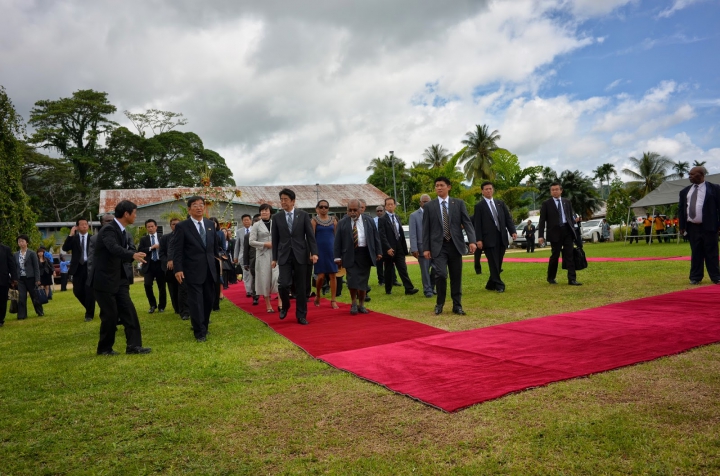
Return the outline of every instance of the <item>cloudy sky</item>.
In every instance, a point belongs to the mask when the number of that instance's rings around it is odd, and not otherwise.
[[[627,158],[652,150],[678,161],[706,160],[711,172],[720,172],[720,32],[720,0],[282,0],[92,0],[0,0],[0,81],[25,119],[36,100],[66,97],[79,88],[105,91],[120,111],[142,112],[150,107],[184,113],[189,123],[181,129],[198,133],[206,146],[224,155],[239,185],[365,182],[369,160],[392,151],[407,162],[419,161],[425,148],[438,142],[453,153],[474,124],[485,124],[501,133],[499,145],[517,154],[523,166],[542,165],[588,173],[602,163],[613,163],[619,171],[628,165]],[[130,125],[121,113],[114,120]]]

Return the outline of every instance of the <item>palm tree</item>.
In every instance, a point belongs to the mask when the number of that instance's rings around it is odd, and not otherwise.
[[[670,159],[654,152],[644,152],[642,158],[629,157],[629,161],[635,166],[637,170],[625,168],[621,171],[637,181],[629,183],[638,186],[640,196],[643,197],[656,188],[664,181],[677,178],[677,174],[667,174],[668,169],[672,168],[674,164]]]
[[[604,197],[604,192],[603,183],[609,184],[611,175],[617,175],[614,165],[609,163],[600,165],[592,172],[595,174],[594,178],[600,182],[601,197],[605,198]]]
[[[672,167],[672,168],[678,176],[680,179],[684,178],[685,174],[688,174],[690,169],[690,164],[687,162],[676,162]]]
[[[492,167],[492,159],[490,154],[498,148],[497,142],[501,137],[496,129],[490,134],[487,125],[476,125],[476,129],[465,134],[467,138],[461,141],[466,147],[466,151],[461,160],[461,162],[467,161],[464,167],[464,172],[467,179],[474,182],[486,179],[491,179],[495,176]]]
[[[586,218],[591,217],[601,206],[601,199],[590,178],[586,177],[579,171],[564,170],[559,177],[552,169],[546,168],[543,172],[543,179],[539,182],[537,186],[539,190],[538,200],[541,202],[550,198],[550,185],[554,182],[559,182],[563,190],[563,197],[567,198],[571,203],[574,211]]]
[[[701,161],[695,160],[693,163],[693,167],[704,166],[706,166],[705,165],[707,161]]]
[[[387,167],[392,168],[392,158],[386,155],[384,158],[376,158],[372,159],[366,170],[375,172]]]
[[[416,166],[426,168],[439,168],[445,165],[452,156],[444,147],[439,144],[434,144],[424,150],[423,157],[425,159]]]

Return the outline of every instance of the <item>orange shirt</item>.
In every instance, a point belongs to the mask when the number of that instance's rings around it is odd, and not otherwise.
[[[664,230],[665,226],[664,224],[664,220],[660,217],[656,217],[654,222],[656,231],[657,230]]]
[[[643,221],[643,225],[644,227],[648,227],[652,226],[652,220],[649,218],[645,218]]]

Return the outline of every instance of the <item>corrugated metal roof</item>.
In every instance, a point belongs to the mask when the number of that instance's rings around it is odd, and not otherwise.
[[[234,198],[232,202],[259,205],[266,202],[275,208],[280,208],[279,193],[283,188],[288,188],[294,191],[296,195],[296,207],[303,209],[314,209],[319,199],[327,200],[331,208],[346,208],[348,200],[355,198],[361,198],[367,201],[368,208],[383,204],[387,195],[371,184],[321,184],[317,185],[286,185],[264,186],[241,186],[235,187],[242,192],[242,196]],[[129,200],[141,206],[176,200],[201,192],[202,188],[180,187],[178,188],[152,189],[102,190],[100,194],[99,213],[105,213],[114,210],[116,204],[122,200]]]

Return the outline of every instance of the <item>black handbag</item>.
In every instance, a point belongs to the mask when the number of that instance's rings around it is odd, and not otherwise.
[[[8,292],[8,299],[10,300],[10,304],[9,311],[12,314],[17,314],[18,310],[19,291],[15,289],[10,289]]]
[[[576,271],[586,269],[588,266],[588,264],[583,248],[579,247],[573,247],[573,259]],[[562,269],[567,269],[567,265],[563,261]]]
[[[35,290],[35,294],[36,302],[41,305],[47,304],[49,301],[47,294],[43,288],[36,288]]]

